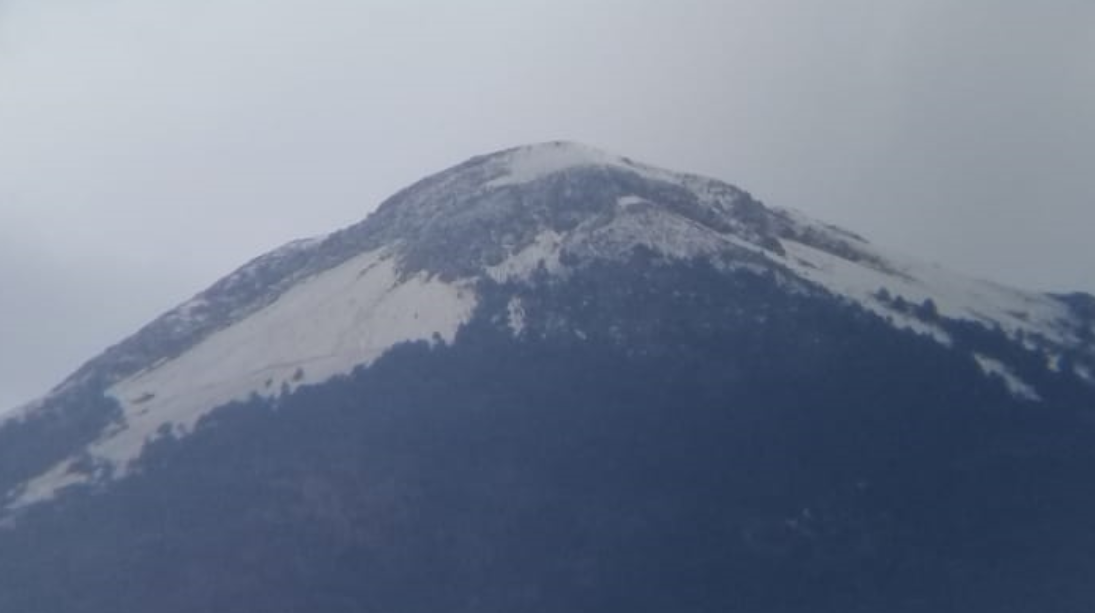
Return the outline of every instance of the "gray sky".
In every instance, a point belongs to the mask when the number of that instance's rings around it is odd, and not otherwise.
[[[975,275],[1040,290],[1095,289],[1095,181],[1095,2],[1077,0],[250,0],[0,0],[0,408],[40,394],[89,357],[252,257],[292,238],[327,232],[365,217],[381,199],[414,180],[476,154],[527,142],[570,138],[663,166],[722,177],[763,199],[856,230],[880,243]]]

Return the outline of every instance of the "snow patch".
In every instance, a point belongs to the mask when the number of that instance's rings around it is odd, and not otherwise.
[[[88,482],[88,475],[75,470],[74,460],[67,460],[49,470],[48,472],[24,484],[17,493],[14,501],[9,504],[10,508],[21,508],[50,500],[61,490],[70,486],[82,484]]]
[[[552,142],[513,149],[501,157],[502,171],[501,175],[486,183],[486,188],[498,188],[529,183],[554,174],[581,167],[610,167],[636,173],[648,179],[671,182],[684,186],[689,182],[690,176],[651,167],[634,162],[628,159],[581,144],[568,142]]]
[[[660,208],[629,208],[615,216],[609,224],[594,224],[583,227],[567,245],[587,257],[614,259],[631,255],[637,246],[645,247],[668,258],[683,260],[704,256],[711,256],[724,252],[733,246],[725,237],[700,224]]]
[[[1060,373],[1062,369],[1062,364],[1063,356],[1059,354],[1048,354],[1046,360],[1046,366],[1049,371],[1056,373]]]
[[[526,315],[523,303],[519,297],[512,297],[507,305],[508,321],[508,325],[515,336],[520,336],[523,332],[526,326]]]
[[[150,371],[139,374],[112,387],[108,392],[123,404],[129,426],[126,436],[116,437],[99,448],[100,454],[117,462],[135,457],[144,438],[165,422],[191,427],[206,411],[234,400],[245,400],[251,393],[273,397],[284,384],[294,388],[304,384],[321,382],[372,361],[398,342],[430,339],[436,334],[450,342],[461,324],[469,318],[476,301],[472,290],[419,275],[400,283],[394,259],[373,251],[353,259],[338,267],[299,284],[268,307],[206,339],[184,355]]]
[[[113,464],[116,476],[124,474],[128,463],[139,456],[144,444],[165,425],[189,432],[203,415],[224,404],[248,399],[252,394],[271,398],[287,390],[350,373],[357,366],[370,364],[392,346],[407,341],[440,339],[451,343],[459,327],[469,319],[478,301],[469,283],[449,284],[422,274],[402,280],[394,258],[375,250],[302,282],[263,309],[210,336],[180,356],[121,381],[107,390],[124,408],[125,427],[105,435],[88,449],[92,459]],[[60,466],[30,483],[15,506],[38,501],[78,478]]]
[[[876,295],[880,288],[885,288],[891,293],[904,296],[911,291],[906,280],[885,272],[791,240],[783,240],[783,245],[786,252],[785,265],[798,275],[821,286],[835,294],[849,299],[890,322],[896,327],[931,337],[940,343],[949,347],[953,342],[949,335],[938,326],[922,321],[911,315],[893,309],[879,300]],[[919,289],[918,294],[923,293],[921,300],[931,296]],[[900,286],[903,291],[892,289],[895,285]]]
[[[1011,394],[1019,399],[1034,402],[1039,402],[1043,399],[1034,388],[1022,380],[1007,366],[1003,363],[984,355],[975,353],[974,358],[985,375],[1000,377]]]
[[[561,245],[564,237],[553,231],[545,230],[535,237],[532,243],[500,263],[486,269],[487,274],[496,281],[502,282],[517,279],[526,279],[542,264],[548,272],[557,272],[562,266],[559,260]]]
[[[576,167],[589,166],[626,166],[625,162],[620,158],[587,146],[570,143],[552,143],[516,149],[510,152],[506,159],[505,174],[487,183],[487,187],[494,188],[528,183],[544,177]]]
[[[949,336],[939,327],[902,313],[879,302],[876,293],[884,288],[894,299],[899,298],[912,305],[919,305],[930,299],[939,315],[951,319],[976,321],[992,328],[997,326],[1012,338],[1019,336],[1039,341],[1031,347],[1045,348],[1045,341],[1062,346],[1073,346],[1078,342],[1068,323],[1072,318],[1066,306],[1046,295],[1009,288],[998,284],[953,273],[934,265],[901,255],[895,255],[864,243],[863,250],[885,264],[888,270],[882,270],[865,263],[855,262],[793,240],[783,239],[782,243],[787,253],[786,264],[797,274],[893,320],[895,324],[930,334],[938,340],[949,343]]]

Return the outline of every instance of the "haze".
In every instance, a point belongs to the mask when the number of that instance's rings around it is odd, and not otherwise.
[[[791,207],[866,235],[874,241],[970,274],[1038,290],[1095,290],[1092,152],[1095,137],[1095,5],[1087,0],[831,0],[603,0],[599,1],[253,0],[0,0],[0,408],[40,395],[90,357],[242,263],[290,239],[324,233],[361,219],[385,197],[408,183],[476,154],[529,142],[570,138],[659,165],[716,176],[741,186],[769,204]]]

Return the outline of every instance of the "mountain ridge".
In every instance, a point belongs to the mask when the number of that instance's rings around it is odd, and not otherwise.
[[[658,169],[576,143],[550,142],[478,156],[422,180],[391,196],[363,221],[326,236],[295,241],[255,259],[86,364],[49,395],[7,419],[21,420],[66,403],[65,396],[103,393],[121,406],[86,448],[8,493],[9,503],[17,507],[49,499],[61,488],[106,474],[122,476],[148,440],[165,428],[182,435],[215,407],[255,395],[271,397],[365,366],[396,344],[407,341],[449,342],[476,309],[476,279],[522,280],[540,270],[563,275],[574,266],[601,259],[624,260],[638,247],[676,261],[702,257],[727,270],[744,268],[773,274],[792,291],[824,291],[860,306],[902,328],[928,336],[945,345],[954,341],[938,318],[973,321],[996,328],[1045,354],[1053,369],[1065,361],[1078,377],[1095,383],[1095,355],[1083,341],[1095,330],[1090,297],[1038,294],[965,278],[882,250],[856,234],[811,219],[793,210],[767,207],[745,191],[718,180]],[[1040,394],[999,356],[976,355],[986,376],[999,378],[1017,396],[1036,403]],[[325,313],[326,322],[308,323],[314,312]],[[519,329],[519,303],[510,308]],[[95,470],[74,470],[90,463]]]
[[[741,190],[714,180],[662,171],[570,144],[547,144],[481,156],[403,190],[366,221],[330,235],[288,245],[252,261],[86,366],[36,406],[0,424],[0,610],[33,613],[123,613],[257,610],[273,613],[372,611],[486,613],[582,611],[815,613],[1090,612],[1095,492],[1088,484],[1095,461],[1095,388],[1089,376],[1094,300],[1080,295],[1048,296],[966,278],[871,244],[859,236],[760,202]]]

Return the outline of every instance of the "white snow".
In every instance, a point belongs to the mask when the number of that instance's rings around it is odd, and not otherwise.
[[[1023,291],[954,273],[907,256],[891,254],[872,246],[860,244],[859,248],[879,258],[889,270],[880,270],[866,263],[858,263],[795,241],[783,240],[788,256],[785,263],[796,273],[825,287],[836,294],[845,296],[878,313],[892,318],[895,324],[930,334],[942,342],[947,342],[947,335],[938,327],[888,308],[874,296],[881,288],[912,305],[918,305],[929,299],[933,301],[939,314],[948,318],[978,321],[990,327],[997,326],[1011,336],[1021,333],[1028,336],[1042,337],[1066,346],[1075,344],[1074,335],[1061,322],[1069,320],[1070,314],[1064,305],[1046,295]]]
[[[269,306],[212,335],[182,355],[122,381],[107,390],[124,407],[126,427],[105,435],[88,449],[92,458],[111,462],[119,475],[124,473],[128,462],[138,457],[145,442],[167,423],[176,429],[189,430],[208,412],[231,401],[245,400],[253,394],[269,397],[278,395],[284,385],[292,388],[349,373],[357,366],[369,364],[399,342],[439,338],[450,343],[460,326],[469,319],[478,301],[470,285],[446,283],[422,274],[401,280],[394,258],[378,251],[361,255],[339,266],[301,282]],[[15,506],[42,500],[77,477],[67,474],[67,462],[30,483]]]
[[[569,142],[553,142],[514,149],[501,159],[502,166],[502,174],[485,184],[487,188],[496,188],[524,184],[561,172],[580,167],[610,167],[630,171],[655,180],[670,181],[683,184],[687,176],[639,164],[626,158],[608,153],[582,144]]]
[[[802,215],[785,212],[796,222],[840,240],[854,242],[856,249],[885,264],[877,267],[868,259],[856,261],[790,239],[781,240],[787,256],[778,257],[760,246],[732,234],[721,234],[662,208],[637,206],[646,200],[633,194],[618,198],[618,212],[609,223],[592,219],[565,236],[545,229],[532,243],[487,271],[496,281],[527,278],[541,262],[549,272],[560,272],[559,254],[564,250],[583,258],[617,258],[629,255],[635,246],[645,246],[666,257],[676,259],[712,256],[745,250],[774,259],[799,276],[856,303],[889,321],[895,327],[926,335],[949,347],[953,341],[941,326],[897,309],[876,295],[883,288],[895,299],[900,298],[913,307],[931,299],[941,317],[975,320],[990,326],[998,325],[1008,334],[1026,333],[1028,339],[1042,337],[1066,345],[1074,342],[1069,331],[1059,323],[1070,318],[1065,306],[1044,295],[1021,291],[956,274],[905,256],[888,253],[854,237],[809,220]]]
[[[896,327],[929,336],[942,344],[949,346],[952,342],[950,336],[941,328],[890,308],[879,300],[875,295],[880,288],[886,288],[894,295],[902,295],[909,301],[908,281],[876,269],[794,241],[784,240],[782,244],[787,254],[784,264],[801,277],[818,284],[837,295],[848,298],[891,322]],[[928,295],[920,296],[918,289],[916,301],[921,301]],[[901,285],[901,289],[894,289],[894,285]]]
[[[1036,390],[1030,385],[1022,380],[1005,364],[997,360],[981,354],[974,354],[974,358],[986,376],[996,376],[1001,378],[1010,393],[1018,399],[1040,403],[1042,399]]]
[[[1076,344],[1075,333],[1062,323],[1072,319],[1067,307],[1046,295],[1022,291],[946,271],[939,266],[877,248],[856,235],[816,221],[792,209],[774,209],[795,225],[829,237],[886,264],[884,268],[875,268],[867,259],[857,262],[793,240],[781,239],[789,255],[783,262],[794,272],[889,319],[895,326],[929,335],[944,344],[952,341],[940,327],[896,310],[874,296],[881,289],[916,306],[931,298],[939,314],[947,318],[972,320],[1001,328],[1006,334],[1031,336],[1067,347]],[[657,169],[580,144],[561,142],[517,148],[498,160],[501,175],[488,183],[488,188],[525,183],[576,167],[610,167],[624,169],[651,179],[675,183],[694,192],[715,211],[722,211],[725,199],[735,197],[722,184],[700,177]],[[611,224],[585,236],[586,255],[605,255],[613,249],[608,244],[633,240],[669,257],[689,258],[736,246],[732,236],[720,236],[706,227],[687,227],[692,223],[672,215],[645,216],[637,205],[646,200],[636,195],[624,195],[617,202],[620,215]],[[508,276],[507,267],[526,271],[529,260],[546,255],[539,249],[550,248],[538,240],[536,248],[491,270],[492,277]],[[577,235],[564,239],[568,246],[582,241]],[[1036,343],[1034,348],[1045,348],[1043,343]]]
[[[116,461],[133,458],[144,438],[162,423],[171,422],[189,427],[207,410],[234,400],[244,400],[252,393],[268,396],[276,395],[283,383],[292,387],[323,381],[369,363],[398,342],[431,339],[435,333],[448,342],[470,315],[476,303],[474,291],[419,275],[400,283],[394,259],[372,251],[298,285],[267,308],[210,337],[178,359],[116,384],[109,392],[125,405],[129,440],[118,436],[101,448],[102,454]],[[139,446],[132,450],[127,443]]]
[[[523,303],[519,297],[512,297],[507,305],[508,321],[508,325],[515,336],[520,336],[526,327],[526,315]]]
[[[1046,365],[1049,370],[1055,373],[1061,373],[1061,364],[1063,356],[1059,354],[1048,354]]]
[[[684,260],[697,257],[715,255],[733,247],[726,237],[700,224],[661,208],[628,208],[616,215],[610,223],[582,226],[568,242],[568,247],[584,256],[609,259],[616,259],[629,256],[637,246],[643,246],[668,258]]]
[[[26,483],[18,493],[17,498],[10,504],[10,508],[19,508],[50,500],[61,490],[70,486],[85,483],[87,479],[85,475],[72,469],[74,460],[66,460],[38,477]]]
[[[556,272],[562,267],[559,261],[560,249],[563,239],[561,235],[551,230],[545,230],[536,236],[533,242],[497,265],[487,268],[486,273],[493,279],[497,281],[504,281],[518,279],[527,279],[542,263],[548,272]]]
[[[625,166],[623,159],[587,146],[570,143],[550,143],[516,149],[508,154],[506,173],[489,182],[488,187],[500,187],[527,183],[549,175],[582,166]]]

